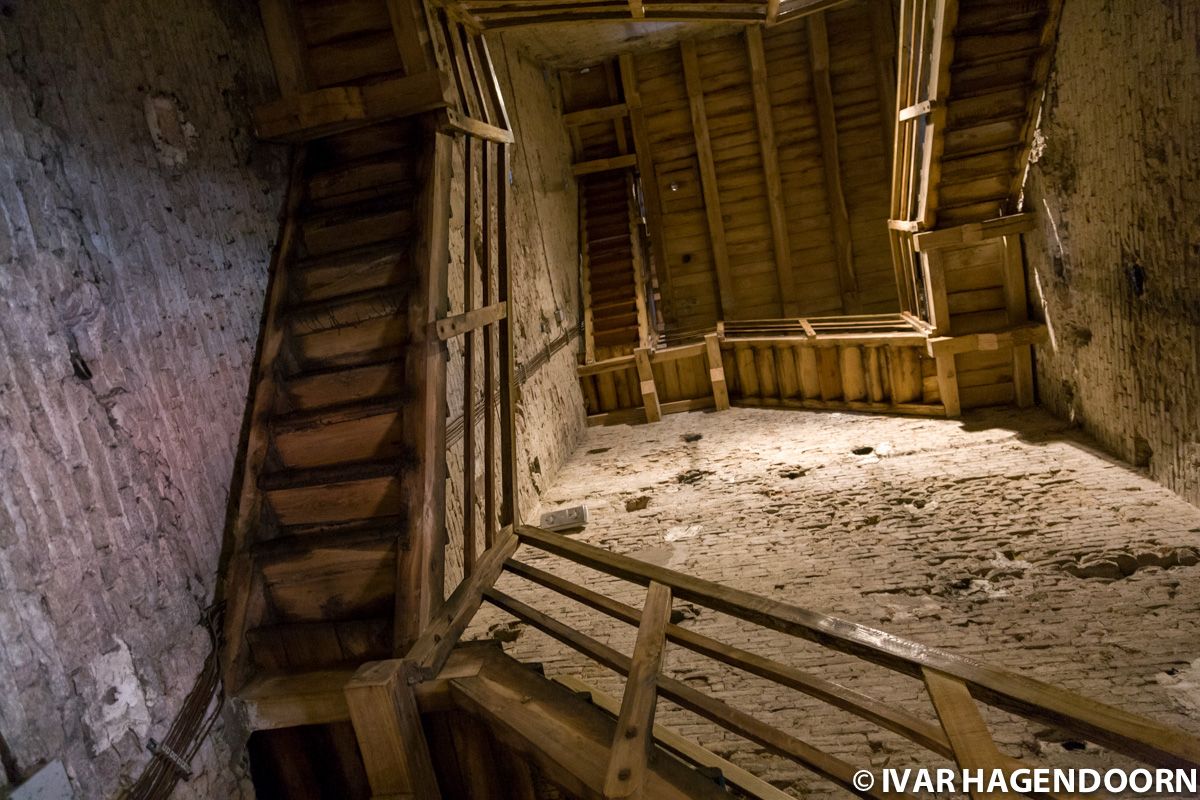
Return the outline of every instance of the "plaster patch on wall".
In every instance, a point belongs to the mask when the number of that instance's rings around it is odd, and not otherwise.
[[[121,639],[115,637],[117,648],[96,658],[87,666],[98,694],[84,712],[84,720],[91,733],[93,754],[98,755],[111,747],[127,733],[132,732],[143,740],[147,736],[151,723],[150,716],[142,686],[136,674],[128,645]]]
[[[166,167],[180,167],[186,163],[189,151],[193,149],[195,141],[198,137],[195,127],[185,120],[177,98],[165,95],[153,95],[145,98],[144,109],[147,122],[160,162]]]

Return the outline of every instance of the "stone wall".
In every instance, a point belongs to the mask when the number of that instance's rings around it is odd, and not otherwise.
[[[1033,311],[1048,323],[1053,340],[1036,351],[1040,402],[1055,413],[1078,422],[1114,454],[1148,470],[1150,475],[1193,503],[1200,503],[1200,212],[1200,49],[1200,4],[1186,0],[1140,3],[1067,0],[1027,192],[1026,207],[1038,213],[1040,230],[1025,237]]]
[[[80,797],[110,797],[141,770],[148,737],[162,739],[210,646],[198,619],[212,597],[229,483],[261,312],[268,257],[282,200],[284,151],[254,143],[247,111],[275,91],[255,5],[231,1],[135,0],[119,3],[2,0],[0,9],[0,448],[0,787],[23,780],[43,762],[62,759]],[[174,794],[179,798],[236,796],[227,741],[219,725],[192,764],[198,774]]]
[[[530,59],[505,36],[495,36],[489,44],[517,142],[510,149],[509,251],[513,282],[513,315],[520,389],[517,408],[520,498],[525,520],[533,520],[539,496],[580,440],[585,426],[583,403],[575,370],[580,316],[577,189],[571,166],[571,149],[562,120],[561,95],[555,74]],[[462,337],[451,341],[447,380],[451,434],[448,453],[447,521],[452,543],[447,566],[448,587],[456,585],[461,576],[462,488],[462,442],[458,430],[462,415],[463,363]],[[462,311],[463,183],[462,144],[457,147],[452,195],[450,296],[452,314]],[[482,421],[477,428],[476,495],[483,503]],[[478,353],[475,378],[478,403],[482,404],[482,357]],[[481,303],[481,287],[475,287],[475,304]]]

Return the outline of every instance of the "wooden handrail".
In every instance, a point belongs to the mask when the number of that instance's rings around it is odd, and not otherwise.
[[[640,585],[656,582],[670,587],[676,597],[876,663],[903,674],[923,679],[926,670],[935,670],[963,681],[975,699],[1024,717],[1071,730],[1092,741],[1152,765],[1170,768],[1200,766],[1200,739],[1145,718],[1093,701],[1045,683],[980,663],[966,657],[898,637],[890,633],[694,577],[605,550],[524,524],[516,529],[522,542],[588,567]]]

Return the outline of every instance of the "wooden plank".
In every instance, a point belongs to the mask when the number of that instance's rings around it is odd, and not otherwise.
[[[433,678],[442,668],[459,639],[480,606],[484,589],[494,584],[506,561],[516,551],[519,541],[512,528],[507,525],[500,533],[495,545],[483,553],[470,577],[462,581],[440,609],[408,652],[406,658],[410,672],[408,682],[415,683]]]
[[[1009,235],[1004,237],[1004,293],[1009,324],[1014,326],[1028,321],[1027,294],[1021,235]],[[1027,343],[1013,346],[1013,381],[1016,406],[1024,408],[1034,405],[1034,378],[1031,348]]]
[[[666,640],[712,659],[803,693],[858,716],[906,738],[934,752],[947,757],[953,755],[949,742],[937,726],[905,711],[855,691],[792,667],[722,642],[680,626],[668,624],[665,630]],[[512,573],[628,624],[641,625],[642,614],[636,609],[535,567],[511,559],[505,568]]]
[[[718,285],[720,314],[726,317],[735,316],[737,311],[718,184],[704,99],[698,56],[695,42],[688,40],[680,43],[685,82],[688,98],[696,150],[696,155],[700,170],[704,206]]]
[[[446,116],[446,127],[452,132],[460,132],[476,138],[498,143],[512,144],[515,140],[512,133],[499,127],[471,118],[452,108],[446,108],[444,112]]]
[[[653,745],[652,731],[657,701],[656,689],[665,650],[665,630],[671,614],[671,590],[662,584],[651,583],[648,590],[611,748],[603,791],[606,798],[622,798],[641,797],[646,781],[647,764]]]
[[[432,35],[420,0],[386,0],[393,33],[405,72],[409,76],[437,68],[432,52],[432,43],[427,47],[422,38]]]
[[[628,169],[634,167],[637,162],[637,157],[633,154],[612,157],[574,163],[572,167],[573,175],[580,176],[615,170]]]
[[[950,78],[955,44],[954,33],[958,11],[958,0],[934,0],[932,47],[930,54],[929,98],[933,103],[933,108],[925,118],[924,146],[922,155],[921,182],[922,191],[919,199],[917,216],[926,230],[935,227],[939,198],[941,162],[945,139],[947,113],[946,102],[950,96]]]
[[[852,781],[855,770],[850,764],[823,752],[793,736],[763,723],[738,709],[688,686],[682,682],[659,674],[657,692],[680,706],[712,721],[725,728],[807,768],[862,796],[883,799],[885,795],[873,790],[861,791],[854,787]],[[631,659],[599,642],[492,588],[487,593],[487,599],[495,605],[597,662],[623,675],[630,675]],[[893,792],[886,797],[911,797],[905,793]]]
[[[522,526],[517,530],[522,542],[621,579],[645,586],[654,581],[671,587],[674,597],[694,603],[920,678],[927,667],[967,682],[973,698],[1016,714],[1070,730],[1087,739],[1158,767],[1200,767],[1200,739],[1152,720],[1125,712],[1045,683],[875,629],[681,573],[530,526]]]
[[[761,27],[747,27],[745,35],[751,68],[751,77],[761,158],[771,224],[774,260],[781,308],[783,316],[795,316],[799,314],[799,306],[795,291],[793,269],[787,225],[787,217],[773,121],[773,113],[767,81],[767,65]]]
[[[954,760],[962,770],[979,770],[985,774],[994,769],[1000,768],[1003,759],[992,738],[968,688],[961,680],[931,669],[922,670],[926,687],[940,721],[954,751]],[[1004,792],[988,792],[981,789],[971,791],[970,796],[975,800],[986,798],[1003,798],[1007,800],[1016,800],[1021,795]]]
[[[500,363],[500,429],[501,493],[502,501],[500,517],[501,524],[519,525],[521,518],[519,495],[518,462],[520,456],[517,429],[517,395],[519,385],[516,368],[516,333],[507,317],[498,324],[498,343]],[[513,295],[513,276],[509,261],[508,236],[508,202],[509,180],[511,166],[508,145],[498,144],[495,166],[497,242],[496,246],[497,282],[500,302],[508,302]],[[504,102],[497,83],[493,80],[496,84],[497,100],[506,128],[510,128]],[[481,44],[487,56],[486,40],[482,39]],[[491,61],[488,55],[487,62],[490,68]]]
[[[285,97],[304,93],[310,85],[304,54],[303,35],[298,25],[298,16],[294,0],[260,0],[259,8],[280,95]]]
[[[708,379],[713,385],[713,402],[716,406],[716,410],[723,411],[730,408],[730,392],[725,382],[725,362],[721,360],[721,345],[716,339],[716,333],[709,333],[704,339],[704,351],[708,365]]]
[[[972,334],[950,337],[935,337],[929,339],[926,346],[928,354],[933,357],[978,351],[993,351],[1007,347],[1018,347],[1043,343],[1048,340],[1048,331],[1044,323],[1028,322],[1003,331]]]
[[[639,387],[645,411],[647,422],[658,422],[662,417],[660,409],[657,390],[650,361],[650,351],[646,348],[639,348],[634,352],[639,380]]]
[[[360,127],[389,119],[414,115],[443,108],[448,104],[446,92],[448,88],[440,72],[428,71],[411,77],[395,78],[360,86],[335,86],[286,96],[277,101],[258,107],[254,112],[255,131],[259,138],[276,141],[301,142]]]
[[[569,127],[574,127],[625,118],[630,113],[627,105],[623,103],[616,103],[611,105],[575,111],[563,114],[563,123]]]
[[[289,268],[297,238],[296,216],[303,198],[304,156],[300,155],[292,160],[282,231],[271,256],[263,332],[254,371],[253,393],[249,403],[249,421],[242,444],[241,484],[235,488],[235,515],[231,523],[233,560],[221,592],[227,604],[225,619],[226,646],[221,653],[222,678],[228,691],[235,693],[245,680],[244,633],[264,610],[266,597],[254,587],[261,583],[254,560],[245,552],[263,511],[264,497],[257,480],[269,456],[271,445],[270,421],[278,392],[276,363],[280,356],[287,329],[284,322],[289,292]]]
[[[579,365],[576,370],[578,377],[582,377],[605,374],[622,370],[635,365],[637,359],[633,354],[629,354],[589,364]]]
[[[876,91],[878,98],[881,123],[882,144],[887,174],[893,174],[894,140],[896,123],[897,89],[896,59],[897,35],[893,14],[893,4],[873,3],[871,10],[871,43],[875,58]]]
[[[409,546],[398,553],[394,617],[394,654],[401,655],[415,641],[442,602],[444,581],[446,440],[446,344],[434,335],[434,323],[446,315],[448,301],[450,182],[453,169],[453,140],[427,124],[423,127],[430,154],[420,168],[422,190],[416,206],[420,227],[412,247],[412,262],[418,274],[408,308],[409,344],[404,365],[405,383],[411,399],[403,405],[403,428],[416,456],[416,463],[401,475],[403,496],[409,498]]]
[[[413,689],[406,681],[404,664],[399,659],[367,663],[359,668],[344,689],[346,702],[373,795],[411,795],[436,800],[441,797]]]
[[[707,346],[704,341],[692,344],[673,347],[652,351],[650,355],[650,360],[653,364],[657,364],[669,361],[693,358],[707,355]]]
[[[1036,225],[1036,214],[1029,212],[919,233],[912,237],[914,249],[922,252],[977,243],[984,240],[1024,233],[1033,230]]]
[[[444,341],[470,331],[492,324],[506,317],[507,309],[507,303],[499,302],[453,316],[437,320],[436,327],[439,338]]]
[[[652,731],[655,740],[660,746],[692,764],[711,770],[718,770],[725,781],[753,800],[792,800],[791,796],[734,764],[704,748],[670,728],[655,723]],[[589,694],[592,703],[614,716],[619,712],[620,702],[614,697],[571,675],[556,675],[553,679],[577,694]]]
[[[827,27],[824,12],[807,17],[807,29],[814,95],[822,153],[827,206],[831,221],[844,313],[856,313],[861,309],[849,215],[843,190],[836,115],[830,76],[830,60]]]
[[[958,380],[954,355],[946,355],[935,358],[939,393],[947,417],[958,417],[961,413],[961,406],[959,396]]]
[[[933,336],[944,335],[951,333],[952,326],[946,289],[945,272],[941,252],[937,250],[925,253],[923,261],[925,277],[927,308]]]

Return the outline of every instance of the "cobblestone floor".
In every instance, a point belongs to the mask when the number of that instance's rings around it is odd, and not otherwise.
[[[592,519],[577,539],[685,572],[876,627],[986,661],[1200,734],[1200,510],[1100,452],[1075,430],[1040,412],[989,411],[955,421],[736,408],[728,412],[676,414],[655,425],[592,429],[543,498],[542,510],[586,502]],[[856,717],[676,647],[667,648],[668,673],[858,766],[947,766],[902,739]],[[916,680],[678,601],[684,625],[933,718],[932,706]],[[822,779],[663,701],[657,719],[797,796],[848,796]],[[622,679],[486,605],[472,628],[475,635],[502,638],[512,656],[544,664],[548,675],[572,673],[619,697]],[[1054,730],[988,709],[995,740],[1008,754],[1052,765],[1101,767],[1121,761]],[[499,588],[629,654],[636,631],[507,574]],[[644,590],[523,547],[518,557],[640,608]]]

